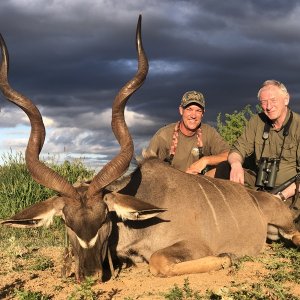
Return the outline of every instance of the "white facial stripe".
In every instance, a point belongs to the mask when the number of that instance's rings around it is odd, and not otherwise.
[[[77,239],[78,240],[81,247],[86,249],[90,249],[90,248],[94,247],[98,237],[98,231],[97,234],[88,242],[85,241],[80,238],[76,235]]]
[[[89,243],[89,247],[91,248],[95,246],[98,236],[98,231],[94,238],[91,239]]]

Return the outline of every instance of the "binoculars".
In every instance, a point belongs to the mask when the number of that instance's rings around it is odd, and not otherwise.
[[[257,187],[270,189],[275,187],[276,178],[280,160],[279,158],[270,158],[262,157],[259,162],[258,169],[259,167],[255,184]]]

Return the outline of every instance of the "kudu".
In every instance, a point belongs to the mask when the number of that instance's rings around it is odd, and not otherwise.
[[[102,277],[102,263],[106,254],[108,245],[113,254],[120,257],[141,258],[149,262],[151,273],[160,276],[170,276],[216,270],[229,266],[233,257],[258,254],[265,245],[268,223],[277,226],[284,237],[292,240],[296,245],[300,245],[300,234],[294,227],[290,210],[277,198],[267,193],[248,190],[239,184],[219,179],[188,174],[177,170],[156,159],[147,159],[129,176],[117,181],[127,169],[133,154],[133,143],[124,119],[124,109],[128,98],[144,83],[148,70],[148,61],[142,46],[141,35],[141,16],[138,22],[136,38],[138,57],[138,72],[118,93],[113,104],[112,113],[112,129],[121,147],[120,153],[101,169],[88,186],[82,185],[76,188],[67,182],[63,178],[39,161],[39,154],[43,146],[45,131],[41,116],[38,110],[29,99],[13,90],[7,81],[8,55],[3,39],[1,37],[2,60],[0,74],[0,87],[6,98],[23,109],[29,117],[32,128],[25,156],[27,167],[32,176],[37,182],[58,192],[59,195],[29,207],[7,220],[1,222],[5,225],[19,227],[36,227],[50,224],[56,214],[64,219],[73,249],[76,265],[75,275],[80,281],[85,275],[96,274]]]

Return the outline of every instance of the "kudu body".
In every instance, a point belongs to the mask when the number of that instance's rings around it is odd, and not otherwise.
[[[124,109],[128,98],[144,83],[148,70],[148,62],[141,43],[141,17],[137,27],[138,73],[119,92],[113,104],[112,121],[112,128],[121,148],[120,153],[97,174],[89,185],[72,186],[57,174],[39,161],[39,154],[43,145],[45,134],[44,126],[39,112],[29,99],[13,90],[8,83],[7,77],[8,63],[8,54],[4,41],[1,36],[2,59],[0,73],[0,87],[5,97],[23,109],[29,117],[32,129],[25,156],[28,169],[34,179],[41,184],[57,191],[59,195],[29,207],[9,219],[2,221],[3,225],[19,227],[35,227],[50,224],[55,215],[61,216],[65,222],[72,246],[76,264],[75,276],[80,280],[85,276],[95,273],[102,277],[102,263],[106,254],[108,245],[116,256],[134,257],[138,256],[149,262],[151,272],[156,275],[165,276],[202,272],[219,269],[231,265],[231,256],[256,255],[264,248],[267,232],[267,224],[272,224],[278,227],[284,237],[291,239],[296,245],[300,245],[300,235],[293,225],[291,212],[279,199],[266,193],[251,191],[238,184],[228,181],[183,173],[156,159],[147,159],[128,177],[117,181],[127,169],[133,154],[133,144],[124,119]]]

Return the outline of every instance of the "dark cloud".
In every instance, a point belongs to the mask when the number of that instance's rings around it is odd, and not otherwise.
[[[110,128],[110,109],[116,93],[136,72],[135,31],[138,14],[143,13],[142,35],[150,66],[148,78],[139,91],[130,98],[128,105],[129,126],[135,142],[136,152],[140,152],[158,128],[179,118],[178,111],[181,96],[185,91],[195,89],[203,92],[207,100],[206,122],[214,124],[218,113],[230,113],[249,104],[257,104],[256,95],[259,85],[266,79],[274,78],[284,82],[291,92],[291,107],[300,112],[298,75],[300,67],[300,35],[298,27],[300,10],[299,1],[253,0],[239,1],[235,0],[221,1],[214,0],[190,1],[103,0],[99,1],[90,0],[58,1],[35,0],[31,2],[13,0],[0,2],[0,30],[6,40],[10,55],[10,83],[16,89],[32,99],[38,106],[47,122],[47,139],[43,150],[55,153],[68,149],[69,153],[83,154],[87,156],[97,154],[109,158],[119,149]],[[26,123],[25,118],[11,119],[12,111],[22,116],[18,109],[1,97],[0,106],[6,115],[1,114],[0,126],[4,128]]]

